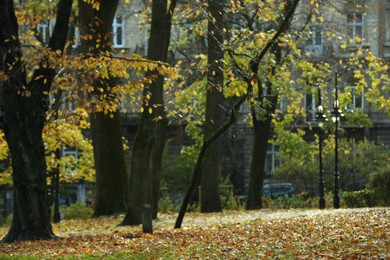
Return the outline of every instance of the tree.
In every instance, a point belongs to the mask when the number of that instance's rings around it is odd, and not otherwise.
[[[123,148],[119,110],[114,109],[108,113],[95,108],[90,115],[92,139],[93,142],[96,176],[95,216],[108,215],[125,211],[126,200],[127,196],[127,174]],[[111,43],[110,39],[112,32],[112,24],[117,7],[119,1],[101,1],[94,5],[82,0],[79,0],[79,20],[81,39],[81,46],[80,51],[87,56],[98,57],[106,52],[111,53]],[[115,99],[117,94],[109,90],[117,83],[111,74],[106,78],[102,77],[94,79],[93,84],[98,99],[109,101]]]
[[[224,67],[223,34],[224,20],[223,21],[224,9],[224,1],[216,0],[209,0],[207,8],[208,12],[208,35],[207,40],[208,50],[206,96],[206,106],[204,132],[204,140],[207,140],[217,129],[221,127],[222,117],[224,113],[222,105],[223,101]],[[203,161],[201,181],[201,212],[215,212],[222,211],[222,206],[219,194],[219,186],[221,155],[221,144],[220,140],[216,140],[207,150]]]
[[[257,98],[252,98],[250,103],[254,134],[253,139],[252,157],[249,180],[249,184],[246,207],[248,210],[261,209],[262,207],[262,191],[265,172],[265,164],[268,141],[270,137],[271,124],[278,102],[278,85],[273,82],[278,72],[276,71],[282,67],[282,43],[278,42],[271,50],[273,65],[269,66],[266,76],[261,75],[257,83]],[[290,13],[294,13],[299,1],[286,1],[282,3],[285,7],[283,16],[286,16]],[[292,18],[292,16],[290,16],[289,24],[284,28],[285,32],[289,29]],[[272,29],[266,27],[266,31]]]
[[[228,129],[237,119],[237,113],[240,107],[247,98],[249,94],[253,92],[253,87],[256,82],[260,64],[270,49],[276,44],[277,40],[287,29],[291,18],[296,8],[291,8],[285,17],[280,23],[276,32],[272,34],[270,38],[266,42],[261,50],[258,54],[251,58],[249,64],[245,64],[249,68],[249,72],[245,71],[244,67],[240,65],[233,55],[235,51],[228,51],[232,64],[232,66],[241,80],[243,80],[246,84],[246,88],[235,102],[231,109],[229,118],[205,140],[203,142],[200,149],[194,169],[192,179],[184,198],[177,218],[175,224],[174,228],[180,228],[190,199],[201,177],[201,165],[206,152],[210,145]],[[296,0],[296,4],[300,1]]]
[[[2,242],[10,242],[18,240],[50,239],[55,237],[50,224],[50,212],[47,198],[46,175],[46,166],[42,131],[46,118],[47,106],[45,102],[56,73],[56,64],[52,64],[47,57],[43,56],[39,66],[33,72],[31,78],[27,77],[27,73],[23,59],[23,55],[18,33],[18,23],[15,13],[13,0],[2,0],[0,14],[0,45],[2,65],[1,70],[5,76],[2,82],[2,97],[1,101],[4,121],[3,129],[9,148],[12,160],[14,195],[14,211],[12,224],[10,230]],[[72,0],[62,0],[58,3],[56,22],[48,46],[47,54],[60,58],[65,45]]]
[[[130,192],[126,214],[124,219],[121,225],[135,225],[141,223],[142,209],[143,204],[149,204],[152,206],[153,218],[157,217],[158,202],[160,195],[160,183],[162,167],[162,159],[164,147],[166,140],[167,120],[165,110],[163,92],[164,78],[158,68],[147,72],[146,77],[156,77],[150,84],[145,85],[142,95],[142,113],[140,122],[137,129],[133,150],[132,157],[131,173],[129,181]],[[152,0],[152,16],[147,58],[150,60],[159,62],[159,67],[165,67],[164,63],[167,61],[168,50],[170,39],[172,17],[176,4],[176,0],[170,1],[170,3],[166,0]]]

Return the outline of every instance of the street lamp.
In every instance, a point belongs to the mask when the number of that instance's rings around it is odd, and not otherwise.
[[[335,165],[334,178],[334,182],[333,189],[334,187],[333,198],[333,205],[336,209],[340,208],[339,186],[339,175],[338,154],[338,126],[340,119],[345,115],[343,115],[341,110],[340,109],[340,101],[338,95],[338,74],[336,71],[335,76],[335,99],[333,104],[332,119],[332,120],[335,124]]]
[[[326,204],[325,202],[324,187],[324,173],[322,159],[322,144],[323,140],[322,133],[323,122],[327,121],[328,120],[325,113],[324,112],[324,108],[322,104],[321,90],[319,86],[318,87],[318,99],[316,111],[316,119],[318,123],[319,139],[319,207],[320,209],[324,209]]]

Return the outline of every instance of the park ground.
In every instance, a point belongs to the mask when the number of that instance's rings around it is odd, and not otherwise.
[[[173,229],[176,214],[161,214],[158,220],[154,221],[154,234],[143,234],[141,226],[129,227],[120,227],[116,225],[123,219],[123,215],[82,220],[65,220],[58,224],[53,224],[53,230],[60,238],[55,240],[18,242],[9,244],[0,244],[0,259],[50,259],[54,258],[69,259],[89,258],[94,259],[236,259],[390,259],[390,208],[360,208],[362,209],[290,210],[228,211],[221,213],[189,213],[185,216],[182,229],[177,230]],[[8,228],[0,228],[0,235],[4,237]]]

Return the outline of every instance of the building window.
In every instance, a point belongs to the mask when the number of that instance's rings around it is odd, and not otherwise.
[[[308,40],[307,44],[309,45],[316,46],[322,46],[323,42],[322,30],[321,30],[319,26],[311,26],[311,33]]]
[[[61,107],[63,111],[67,111],[65,110],[72,111],[73,111],[77,108],[76,103],[73,95],[74,95],[73,91],[72,90],[68,90],[70,91],[64,92],[63,93],[63,94],[66,94],[61,97]]]
[[[347,111],[353,112],[356,111],[357,108],[359,108],[363,109],[364,107],[364,94],[363,92],[359,92],[356,90],[356,86],[347,86],[346,89],[346,91],[350,93],[351,98],[350,103],[346,104],[346,107]]]
[[[387,1],[385,15],[385,39],[386,43],[390,44],[390,1]]]
[[[73,157],[73,158],[69,164],[63,166],[63,171],[67,171],[65,173],[66,175],[70,175],[76,171],[77,169],[76,163],[78,159],[78,149],[65,146],[63,146],[61,156],[64,157],[70,156]]]
[[[317,57],[322,56],[323,52],[323,36],[322,32],[321,27],[317,26],[311,26],[310,29],[310,34],[306,43],[305,50],[306,48],[306,52],[309,52],[311,56]]]
[[[316,104],[316,98],[314,93],[308,93],[310,94],[306,94],[305,97],[304,104],[306,112],[306,117],[305,121],[308,122],[316,121],[315,120]]]
[[[46,44],[48,43],[50,38],[51,32],[50,23],[48,22],[46,23],[42,23],[38,24],[36,30],[37,28],[38,36],[39,40],[43,43]]]
[[[284,111],[288,110],[286,108],[286,104],[287,104],[282,96],[279,96],[279,101],[278,106],[279,110]]]
[[[74,28],[73,34],[72,47],[75,48],[79,46],[80,44],[80,35],[79,28],[76,26],[72,28]]]
[[[145,28],[144,33],[144,56],[147,57],[149,45],[149,32],[147,28]]]
[[[113,22],[113,47],[116,48],[123,47],[124,45],[124,26],[123,17],[120,15],[116,15]]]
[[[384,35],[385,40],[384,45],[385,53],[385,57],[390,57],[390,0],[388,0],[386,3],[385,10],[384,18],[385,18],[384,29],[385,37]]]
[[[280,165],[280,161],[276,158],[277,152],[278,154],[279,147],[274,145],[269,144],[267,147],[266,159],[265,164],[265,170],[267,174],[269,174],[274,171],[277,166]]]
[[[352,14],[347,14],[347,32],[348,40],[349,44],[361,44],[361,43],[363,39],[363,14],[361,13],[350,13]]]

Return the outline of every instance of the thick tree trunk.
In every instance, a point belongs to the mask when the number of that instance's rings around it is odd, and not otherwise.
[[[4,96],[5,134],[12,158],[13,179],[14,193],[14,208],[12,225],[10,231],[2,242],[11,242],[17,240],[50,239],[54,237],[50,224],[50,215],[49,206],[47,198],[46,177],[46,169],[42,131],[43,123],[41,118],[37,118],[37,116],[31,108],[37,106],[33,102],[33,98],[23,97],[18,93],[14,86],[5,83]]]
[[[143,93],[143,111],[140,123],[138,126],[133,151],[131,171],[130,181],[129,179],[130,191],[127,212],[121,225],[136,225],[141,223],[142,219],[142,205],[147,204],[151,205],[153,218],[157,218],[158,204],[160,196],[160,183],[162,167],[162,159],[163,151],[166,141],[167,122],[164,104],[163,91],[164,80],[163,76],[159,76],[149,85],[145,86]],[[176,0],[172,0],[168,8],[168,0],[153,0],[152,5],[152,18],[148,52],[148,59],[158,61],[166,62],[167,58],[171,28],[171,20],[176,4]],[[158,75],[158,71],[152,71],[147,73],[147,77]]]
[[[102,112],[95,112],[90,115],[92,139],[94,150],[94,156],[96,175],[96,187],[95,206],[94,216],[109,215],[124,212],[126,203],[127,193],[127,174],[126,165],[123,148],[119,111],[106,114]],[[82,0],[79,0],[79,17],[80,31],[82,35],[90,34],[95,37],[91,40],[82,40],[80,51],[87,55],[87,53],[98,56],[100,52],[111,51],[110,44],[110,36],[112,32],[112,25],[116,10],[117,10],[118,0],[110,0],[100,1],[100,6],[99,10],[93,9],[91,5]],[[114,84],[114,80],[95,80],[94,85],[95,89],[102,88],[106,94],[110,86]],[[110,92],[110,96],[114,95]],[[97,90],[96,93],[101,93]]]
[[[210,17],[208,17],[208,63],[206,107],[206,113],[204,135],[204,140],[207,140],[221,125],[224,112],[222,107],[223,103],[223,67],[224,61],[223,40],[223,13],[224,1],[218,0],[208,0],[208,12]],[[217,212],[222,211],[222,206],[219,194],[219,187],[221,168],[220,170],[221,155],[221,140],[216,140],[209,148],[206,152],[203,162],[201,182],[201,212]]]
[[[103,113],[94,113],[90,116],[91,124],[92,139],[94,147],[94,153],[96,176],[96,186],[95,209],[94,216],[108,215],[125,212],[127,189],[127,176],[125,160],[123,149],[122,136],[119,116],[119,111],[113,112],[113,118]]]
[[[31,81],[27,85],[26,78],[26,72],[21,60],[22,54],[18,37],[18,26],[12,0],[0,0],[0,42],[1,50],[0,57],[4,62],[1,69],[8,76],[7,80],[3,83],[2,108],[4,115],[4,132],[9,147],[12,160],[14,199],[14,209],[12,225],[8,233],[2,242],[10,242],[18,240],[50,239],[55,237],[50,224],[50,210],[47,196],[46,175],[46,166],[42,130],[46,119],[45,92],[49,92],[55,73],[50,64],[40,64],[39,68],[35,70]],[[48,47],[54,51],[62,51],[65,45],[70,12],[72,4],[72,0],[63,0],[58,3],[57,20]]]

